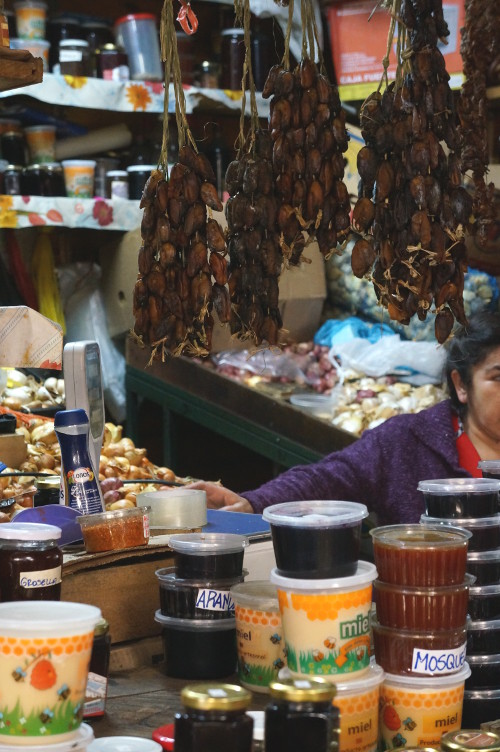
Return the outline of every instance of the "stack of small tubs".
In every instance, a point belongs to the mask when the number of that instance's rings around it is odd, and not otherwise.
[[[168,676],[187,679],[218,679],[232,675],[235,671],[237,662],[234,602],[230,590],[233,585],[243,582],[247,572],[243,568],[244,550],[249,540],[243,535],[216,533],[193,533],[170,535],[169,544],[175,555],[175,566],[156,570],[160,589],[160,609],[156,612],[155,620],[161,624],[165,658],[165,670]]]
[[[419,489],[424,492],[427,514],[420,520],[425,524],[438,522],[451,524],[471,532],[467,562],[467,571],[476,578],[474,586],[470,588],[469,607],[470,620],[467,626],[467,659],[472,673],[467,681],[464,699],[463,720],[464,727],[478,727],[479,723],[497,719],[500,699],[500,520],[498,496],[500,489],[500,480],[490,477],[426,481],[419,484]],[[480,462],[483,475],[494,475],[495,466],[500,463]]]
[[[370,531],[373,539],[374,557],[379,577],[374,584],[376,619],[372,620],[375,660],[386,672],[381,690],[379,729],[384,749],[404,747],[439,747],[442,734],[460,728],[465,681],[471,672],[465,660],[468,593],[473,578],[466,574],[466,557],[470,533],[459,529],[438,526],[426,527],[417,524],[379,527]]]
[[[334,703],[340,711],[340,750],[352,749],[352,740],[356,738],[356,747],[364,752],[374,752],[377,748],[379,691],[383,676],[383,670],[370,661],[370,618],[372,599],[372,584],[377,575],[374,564],[359,560],[362,520],[369,515],[365,506],[354,502],[334,501],[301,501],[274,505],[264,510],[263,517],[269,522],[277,565],[271,574],[271,582],[276,586],[286,649],[288,670],[294,678],[306,682],[313,676],[324,676],[335,685]]]

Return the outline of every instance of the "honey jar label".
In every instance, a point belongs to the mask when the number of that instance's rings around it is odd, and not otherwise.
[[[203,610],[218,611],[234,611],[235,606],[233,598],[229,591],[221,591],[207,588],[207,589],[199,589],[196,599],[195,607]]]
[[[359,694],[344,697],[337,695],[332,703],[340,710],[340,741],[339,745],[343,752],[373,752],[377,749],[378,737],[379,687],[368,691],[360,690]]]
[[[271,681],[277,678],[279,670],[284,667],[286,659],[284,641],[282,635],[281,619],[279,613],[272,611],[265,611],[237,605],[235,610],[238,663],[238,674],[240,679],[244,684],[258,687],[267,687]]]
[[[19,572],[19,582],[20,586],[26,589],[49,587],[59,584],[61,581],[61,566],[39,571]]]
[[[461,724],[464,689],[463,677],[455,686],[432,690],[431,684],[427,690],[414,690],[410,687],[382,686],[380,698],[380,719],[379,726],[384,750],[399,747],[440,747],[441,734],[461,728]]]
[[[315,594],[289,593],[278,589],[278,596],[287,651],[288,668],[293,672],[301,674],[341,675],[368,670],[370,649],[370,614],[372,590],[371,586],[342,593],[335,592]]]
[[[445,650],[430,650],[423,648],[414,648],[413,652],[411,669],[414,673],[431,675],[448,674],[458,672],[464,665],[466,653],[466,644],[464,643],[461,647]]]

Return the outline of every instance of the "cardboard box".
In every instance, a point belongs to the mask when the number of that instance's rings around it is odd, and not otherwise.
[[[173,565],[173,554],[166,544],[159,545],[151,544],[146,547],[102,554],[83,554],[64,557],[61,600],[92,604],[101,609],[103,616],[109,622],[111,639],[113,644],[157,636],[161,633],[161,627],[154,619],[155,612],[159,607],[159,586],[155,571],[161,567]]]
[[[318,327],[324,302],[326,298],[326,278],[324,261],[316,243],[312,243],[304,252],[304,256],[312,263],[303,262],[299,267],[285,269],[279,280],[280,298],[279,306],[288,338],[294,341],[304,341],[312,338]],[[103,274],[101,282],[110,336],[120,336],[133,328],[134,321],[132,311],[133,289],[137,275],[137,264],[138,252],[141,244],[140,229],[125,233],[120,243],[102,249],[100,259]],[[239,346],[248,347],[248,342],[242,344],[231,337],[229,328],[215,325],[212,350],[216,352],[225,349],[234,349]],[[225,228],[227,224],[223,213],[214,212],[214,216]]]
[[[340,97],[344,100],[364,100],[378,85],[383,73],[382,59],[386,56],[388,37],[390,26],[390,14],[378,5],[374,13],[374,0],[345,0],[329,7],[327,13],[333,60]],[[443,10],[450,32],[447,45],[440,44],[440,48],[445,58],[447,70],[451,77],[449,85],[453,88],[460,88],[463,80],[460,50],[460,30],[465,20],[464,0],[444,0]],[[395,47],[397,30],[391,50],[388,74],[390,80],[394,80],[396,67]]]

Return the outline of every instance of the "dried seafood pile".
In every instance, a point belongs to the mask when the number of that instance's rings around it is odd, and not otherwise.
[[[153,354],[169,352],[175,354],[208,355],[214,323],[212,312],[214,303],[222,319],[227,321],[228,297],[225,285],[227,281],[226,245],[223,232],[217,221],[209,216],[211,209],[221,211],[222,207],[215,184],[215,176],[209,160],[198,151],[187,123],[171,0],[165,0],[162,16],[162,50],[165,63],[165,83],[167,91],[172,73],[174,88],[179,147],[179,161],[173,166],[169,176],[167,166],[168,138],[168,96],[165,97],[164,136],[159,168],[152,173],[146,184],[141,202],[144,211],[141,227],[142,244],[139,253],[139,274],[134,290],[135,335],[153,349]]]
[[[294,71],[290,70],[289,53],[289,38],[293,13],[293,0],[289,6],[289,31],[285,38],[285,53],[282,64],[273,66],[264,87],[263,97],[270,97],[270,130],[260,130],[257,112],[251,64],[248,1],[240,9],[246,48],[245,71],[242,84],[244,105],[246,76],[249,84],[251,114],[249,131],[245,136],[243,119],[240,124],[238,157],[229,165],[226,175],[226,186],[230,196],[226,208],[230,265],[229,286],[231,304],[230,323],[232,332],[241,338],[251,337],[257,345],[264,341],[272,345],[277,343],[282,322],[278,306],[279,277],[283,264],[299,264],[306,244],[316,236],[323,255],[328,256],[349,231],[349,195],[344,182],[344,153],[349,143],[337,88],[331,84],[311,58],[315,53],[316,32],[311,4],[302,0],[302,16],[304,21],[303,59]]]
[[[487,131],[487,104],[486,91],[488,78],[492,66],[498,67],[500,43],[500,29],[498,3],[493,0],[467,0],[465,25],[462,31],[461,53],[464,65],[464,80],[458,104],[459,123],[458,134],[462,173],[471,172],[474,187],[473,206],[475,220],[473,228],[475,238],[481,247],[487,244],[489,226],[496,216],[496,209],[494,199],[494,184],[485,181],[489,161]]]
[[[341,107],[338,90],[313,61],[317,44],[317,34],[312,5],[302,0],[301,12],[303,23],[302,60],[295,70],[290,70],[289,59],[286,53],[282,65],[273,66],[263,89],[263,98],[272,97],[270,104],[270,125],[273,144],[272,162],[279,207],[277,220],[281,249],[289,263],[299,263],[306,241],[305,230],[310,239],[316,237],[322,253],[327,257],[348,234],[350,205],[348,191],[344,181],[344,153],[347,149],[349,137],[345,126],[346,114]],[[293,15],[293,1],[288,8]]]
[[[415,314],[423,321],[434,303],[436,340],[441,343],[448,339],[456,318],[461,324],[466,322],[463,304],[463,292],[466,250],[463,238],[469,228],[472,206],[471,198],[462,186],[459,162],[456,152],[456,119],[444,59],[437,46],[438,40],[448,34],[441,3],[416,0],[393,0],[390,39],[392,44],[395,18],[401,19],[398,35],[398,68],[395,82],[372,94],[362,106],[361,126],[366,145],[358,154],[358,169],[361,180],[358,200],[353,210],[352,227],[360,236],[352,251],[352,270],[357,277],[371,275],[379,303],[387,309],[392,319],[406,325]],[[383,65],[387,70],[388,54]]]

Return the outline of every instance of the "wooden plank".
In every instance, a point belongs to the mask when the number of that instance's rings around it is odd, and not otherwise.
[[[6,91],[42,82],[43,76],[43,62],[42,58],[36,58],[27,50],[12,50],[9,48],[0,47],[0,91]]]

